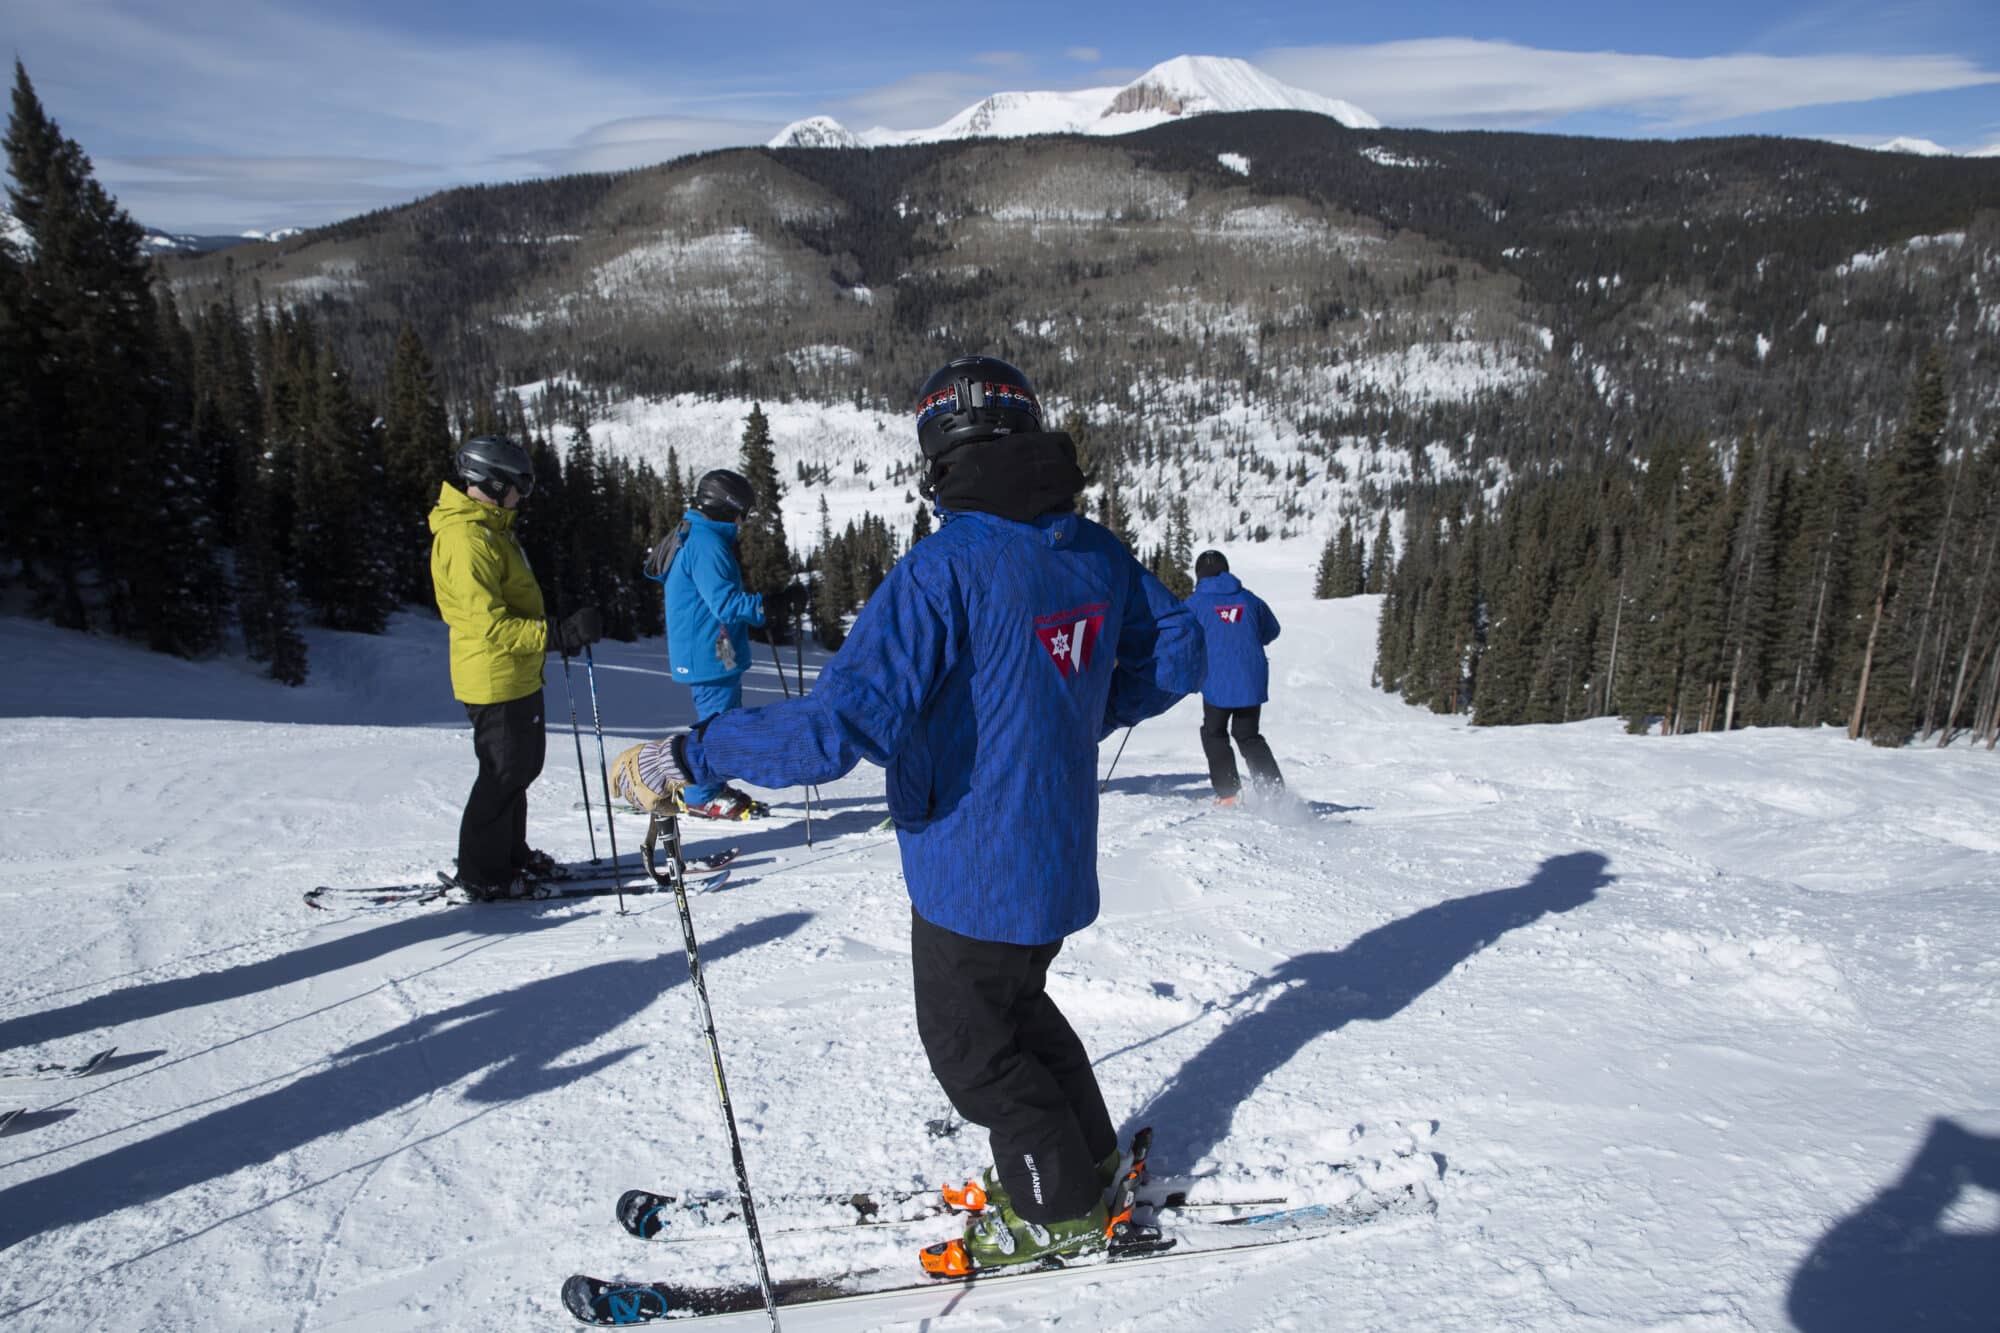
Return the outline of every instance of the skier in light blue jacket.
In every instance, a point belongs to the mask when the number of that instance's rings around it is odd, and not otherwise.
[[[742,677],[750,665],[749,628],[766,624],[765,597],[746,591],[736,553],[738,523],[755,505],[752,483],[734,471],[716,470],[704,474],[697,484],[692,503],[677,531],[647,565],[648,576],[663,583],[669,658],[673,679],[691,690],[698,722],[742,705]],[[693,785],[682,794],[690,814],[715,819],[745,819],[768,813],[764,805],[739,789],[716,780]]]

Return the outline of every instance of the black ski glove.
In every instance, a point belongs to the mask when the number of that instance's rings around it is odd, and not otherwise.
[[[795,585],[787,585],[775,591],[764,594],[763,601],[765,627],[789,625],[805,605],[806,591]]]
[[[548,619],[548,650],[561,652],[564,657],[576,656],[587,646],[600,641],[603,635],[601,614],[596,607],[585,607],[558,621],[553,618]]]

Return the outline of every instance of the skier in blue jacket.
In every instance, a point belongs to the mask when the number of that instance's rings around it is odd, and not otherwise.
[[[663,583],[669,660],[674,680],[690,688],[698,722],[742,705],[742,677],[750,665],[748,627],[766,624],[765,597],[746,591],[736,553],[738,523],[755,505],[754,491],[749,480],[731,470],[713,470],[702,476],[675,538],[677,544],[648,564],[647,575]],[[718,781],[691,785],[682,795],[690,814],[714,819],[744,819],[767,813],[766,807],[739,789]]]
[[[692,731],[645,744],[619,758],[621,791],[631,774],[654,791],[737,776],[771,788],[833,780],[865,759],[884,766],[912,910],[912,957],[919,1033],[933,1070],[959,1114],[989,1130],[994,1162],[973,1185],[987,1197],[963,1236],[926,1260],[962,1270],[1086,1252],[1106,1243],[1105,1193],[1119,1165],[1117,1137],[1083,1045],[1045,990],[1046,972],[1067,938],[1098,915],[1096,745],[1109,732],[1158,714],[1201,685],[1205,659],[1193,617],[1108,530],[1071,512],[1084,482],[1068,435],[1043,432],[1040,404],[1020,370],[988,357],[962,357],[935,373],[918,398],[918,440],[928,467],[924,488],[942,524],[891,570],[809,697],[716,716]]]
[[[1268,700],[1269,669],[1265,648],[1279,636],[1281,626],[1266,604],[1230,573],[1226,557],[1217,550],[1204,551],[1196,561],[1197,586],[1186,602],[1201,626],[1206,648],[1207,672],[1203,688],[1204,716],[1200,734],[1218,804],[1234,805],[1242,787],[1230,742],[1232,734],[1256,784],[1281,789],[1283,779],[1272,752],[1260,731],[1261,706]]]

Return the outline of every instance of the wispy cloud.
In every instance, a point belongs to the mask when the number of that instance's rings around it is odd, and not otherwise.
[[[97,148],[101,175],[135,216],[178,228],[316,222],[460,183],[535,174],[623,168],[712,147],[761,141],[791,117],[783,100],[734,91],[723,81],[681,76],[655,83],[608,75],[594,63],[554,47],[467,38],[417,38],[264,4],[250,17],[238,6],[189,2],[166,9],[132,0],[83,4],[8,6],[12,38],[46,102],[68,133]],[[300,206],[280,217],[268,205],[295,190]],[[155,145],[179,151],[148,156]]]
[[[1065,57],[1073,61],[1084,63],[1098,63],[1101,59],[1101,52],[1099,48],[1092,46],[1072,46],[1065,49],[1064,53]]]
[[[1388,123],[1446,128],[1534,128],[1580,112],[1625,112],[1666,131],[1766,113],[2000,83],[2000,75],[1956,55],[1727,55],[1696,58],[1539,49],[1506,42],[1469,39],[1429,39],[1368,45],[1276,48],[1258,55],[1255,63],[1283,81],[1355,102]]]

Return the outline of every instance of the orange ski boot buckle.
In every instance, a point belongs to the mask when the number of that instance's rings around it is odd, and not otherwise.
[[[920,1261],[924,1271],[933,1277],[950,1278],[968,1276],[974,1269],[967,1253],[962,1239],[953,1239],[925,1247],[920,1253]]]
[[[942,1186],[941,1191],[945,1205],[952,1210],[974,1213],[984,1210],[989,1201],[988,1195],[980,1180],[970,1177],[962,1187]]]

